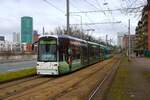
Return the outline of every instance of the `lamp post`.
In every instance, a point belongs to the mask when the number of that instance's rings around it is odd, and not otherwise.
[[[128,40],[129,44],[128,42],[129,45],[128,50],[128,61],[130,61],[130,57],[131,49],[130,51],[131,47],[131,42],[130,38],[131,40],[130,35],[130,20],[129,18],[129,22],[128,25],[129,23],[128,30],[128,36],[129,34],[128,38],[129,42]]]
[[[69,0],[66,0],[66,9],[67,15],[66,13],[67,17],[67,21],[66,23],[67,25],[67,34],[69,34],[70,30],[70,18],[69,5]]]

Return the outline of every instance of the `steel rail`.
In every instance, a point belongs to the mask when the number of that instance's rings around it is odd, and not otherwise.
[[[102,81],[99,81],[99,83],[97,87],[96,86],[96,90],[95,88],[91,93],[88,98],[88,100],[92,100],[92,99],[98,91],[102,91],[100,89],[102,86],[111,75],[113,73],[114,69],[113,68],[112,71],[104,77]],[[119,61],[117,60],[116,63],[113,64],[112,67],[112,68],[116,65],[117,62],[118,63],[117,68],[116,68],[117,70],[119,65],[121,61],[120,59]]]

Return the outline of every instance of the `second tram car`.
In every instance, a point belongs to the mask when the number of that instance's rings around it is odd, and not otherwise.
[[[108,58],[109,50],[108,48],[104,46],[97,43],[87,41],[69,36],[63,35],[60,36],[52,35],[41,36],[38,42],[38,54],[36,70],[37,68],[37,74],[46,75],[59,75],[68,73],[76,70],[91,64],[93,64],[100,61],[105,59]]]

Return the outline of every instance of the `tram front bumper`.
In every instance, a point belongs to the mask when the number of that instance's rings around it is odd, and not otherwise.
[[[58,70],[50,69],[37,69],[37,74],[42,75],[59,75]]]

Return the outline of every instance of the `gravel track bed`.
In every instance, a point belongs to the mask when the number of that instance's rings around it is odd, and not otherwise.
[[[21,84],[14,85],[7,87],[2,90],[0,90],[0,96],[2,99],[13,100],[19,99],[20,100],[39,100],[56,99],[61,100],[60,97],[63,100],[67,100],[66,99],[67,96],[68,100],[75,98],[82,98],[79,100],[82,100],[88,97],[89,94],[96,85],[98,81],[103,79],[103,78],[107,73],[109,71],[112,69],[112,64],[114,64],[116,60],[116,57],[112,57],[114,58],[95,64],[90,66],[82,69],[78,71],[74,72],[70,74],[59,77],[41,77],[36,79],[32,81],[29,81],[21,82]],[[69,96],[71,98],[68,98]],[[2,87],[1,85],[0,88]]]

